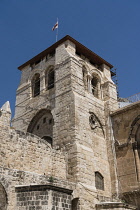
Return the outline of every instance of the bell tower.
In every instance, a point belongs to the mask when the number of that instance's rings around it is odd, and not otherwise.
[[[64,149],[67,153],[67,179],[81,184],[78,190],[84,190],[85,195],[81,196],[81,205],[84,205],[84,196],[89,193],[84,188],[92,191],[92,196],[87,195],[88,199],[93,201],[93,203],[97,203],[97,197],[105,197],[109,198],[117,192],[117,182],[113,152],[111,146],[112,142],[111,133],[111,126],[109,114],[117,108],[117,98],[116,87],[111,78],[111,71],[112,65],[71,37],[67,35],[56,43],[39,54],[19,67],[22,73],[20,85],[17,90],[15,116],[13,120],[13,125],[16,129],[31,133],[44,139],[55,149]]]

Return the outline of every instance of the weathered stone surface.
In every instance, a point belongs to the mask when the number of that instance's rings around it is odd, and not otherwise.
[[[120,117],[118,113],[112,115],[115,125],[113,123],[114,133],[113,135],[111,113],[118,109],[116,87],[111,78],[110,64],[82,46],[77,42],[70,38],[56,45],[55,49],[52,47],[38,57],[32,59],[27,64],[23,66],[20,84],[17,90],[15,115],[12,121],[12,127],[10,127],[10,113],[8,109],[0,111],[0,141],[1,145],[0,150],[0,183],[5,191],[0,191],[4,198],[1,205],[6,206],[8,210],[42,209],[55,210],[83,210],[102,209],[106,208],[111,209],[130,209],[130,207],[119,203],[119,196],[120,190],[119,186],[120,180],[124,183],[123,189],[129,189],[123,179],[125,172],[124,168],[129,172],[135,170],[132,146],[123,150],[115,151],[116,139],[123,144],[130,129],[129,117],[127,118],[123,113]],[[136,175],[132,176],[127,175],[130,184],[136,184]],[[38,79],[37,83],[32,82],[36,74]],[[50,68],[53,70],[53,76],[49,77]],[[124,167],[128,162],[132,164],[133,168],[128,166]],[[48,81],[52,81],[53,85],[49,88]],[[120,124],[123,119],[124,127],[122,129]],[[119,171],[117,170],[116,157],[117,153],[117,158]],[[125,152],[126,156],[126,161],[122,160]],[[99,174],[98,179],[95,180],[95,174]],[[127,124],[126,132],[122,132]],[[106,204],[111,201],[113,204]],[[83,55],[84,51],[88,54]],[[103,207],[102,202],[106,203]],[[120,163],[124,161],[123,166]]]

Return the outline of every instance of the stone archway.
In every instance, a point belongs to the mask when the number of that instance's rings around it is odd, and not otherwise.
[[[134,153],[135,162],[137,177],[138,182],[140,182],[140,115],[138,115],[134,120],[131,125],[130,130],[130,134],[128,140],[131,141]]]
[[[35,115],[31,121],[27,130],[27,132],[34,134],[40,137],[40,138],[47,139],[45,138],[43,137],[47,137],[51,139],[51,144],[52,146],[53,136],[53,126],[54,122],[53,121],[53,117],[50,110],[44,109],[41,110]]]
[[[7,208],[7,195],[5,190],[2,184],[0,182],[0,210],[6,210]]]

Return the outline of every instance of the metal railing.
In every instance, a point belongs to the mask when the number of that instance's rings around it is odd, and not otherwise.
[[[119,106],[120,108],[128,105],[132,103],[134,103],[140,101],[140,93],[136,93],[138,94],[135,94],[129,97],[123,99],[119,101]]]
[[[134,103],[135,102],[140,101],[140,93],[136,93],[138,94],[135,94],[127,98],[126,98],[130,103]]]

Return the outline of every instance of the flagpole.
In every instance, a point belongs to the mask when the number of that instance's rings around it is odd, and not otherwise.
[[[57,26],[56,35],[56,43],[58,39],[58,28]],[[57,24],[58,22],[58,17],[57,19]]]

